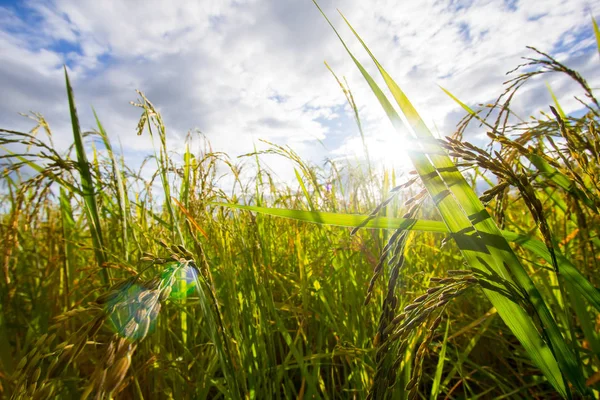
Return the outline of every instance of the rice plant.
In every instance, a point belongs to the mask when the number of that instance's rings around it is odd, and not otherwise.
[[[2,179],[0,319],[0,395],[11,399],[84,399],[327,398],[383,399],[444,398],[595,398],[600,392],[600,318],[598,212],[600,205],[600,105],[583,76],[536,48],[494,104],[473,108],[443,89],[466,113],[457,130],[442,140],[434,138],[402,90],[346,21],[392,94],[391,100],[350,50],[341,42],[399,134],[410,135],[421,147],[409,154],[416,171],[407,176],[337,160],[318,166],[301,159],[292,148],[264,141],[264,148],[235,159],[212,150],[207,139],[189,136],[183,154],[176,155],[167,148],[167,130],[157,109],[141,91],[133,105],[142,111],[136,133],[156,146],[139,170],[131,169],[113,147],[99,115],[95,115],[96,131],[82,132],[72,88],[65,70],[74,145],[62,152],[53,145],[51,128],[41,114],[28,115],[37,123],[29,133],[0,128]],[[524,123],[511,110],[511,103],[531,77],[549,72],[565,74],[581,87],[586,113],[579,117],[565,115],[556,96],[547,113]],[[261,160],[263,153],[285,157],[294,164],[298,184],[284,186]],[[331,71],[347,98],[364,139],[358,103],[346,83]],[[474,145],[465,134],[467,127],[483,130],[491,140],[488,145]],[[219,181],[225,171],[233,177],[233,188],[225,191]],[[486,181],[490,188],[478,194],[472,182]],[[200,139],[203,149],[194,155],[190,144]],[[152,178],[144,180],[144,168],[152,168]],[[374,157],[365,146],[367,161]],[[241,169],[254,171],[250,179]]]

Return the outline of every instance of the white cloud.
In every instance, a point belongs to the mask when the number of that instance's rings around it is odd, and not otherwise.
[[[139,111],[129,105],[137,88],[145,92],[163,114],[172,149],[181,149],[184,135],[196,127],[206,134],[215,149],[235,156],[252,151],[260,138],[291,146],[302,156],[318,162],[345,154],[360,155],[361,142],[351,116],[335,117],[343,110],[350,112],[338,85],[322,63],[325,58],[339,76],[346,75],[361,111],[366,135],[373,154],[392,154],[404,144],[392,138],[381,108],[330,28],[310,1],[278,0],[179,2],[149,1],[118,1],[84,2],[72,0],[57,0],[53,2],[29,1],[19,8],[0,8],[0,116],[1,126],[25,130],[30,124],[15,113],[31,110],[41,111],[55,128],[57,144],[67,146],[71,140],[61,63],[68,64],[84,129],[94,126],[89,106],[94,105],[112,138],[120,140],[127,152],[150,150],[149,138],[134,135]],[[339,7],[390,73],[404,89],[431,128],[435,125],[443,135],[451,133],[461,111],[436,85],[441,84],[469,104],[492,101],[501,91],[506,72],[521,62],[527,44],[549,52],[593,78],[591,87],[600,86],[591,71],[599,65],[591,32],[590,15],[600,15],[600,3],[581,0],[518,1],[510,3],[495,1],[462,2],[458,1],[321,1],[321,6],[371,74],[376,71],[335,10]],[[515,103],[524,114],[547,107],[551,100],[541,78]],[[581,107],[572,97],[579,89],[563,80],[551,84],[568,112]]]

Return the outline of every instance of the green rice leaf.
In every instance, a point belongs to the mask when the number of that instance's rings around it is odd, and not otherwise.
[[[299,184],[308,203],[311,211],[314,211],[315,209],[314,205],[307,189],[304,183],[300,174],[296,168],[294,168],[295,175]]]
[[[86,215],[87,216],[88,224],[92,238],[94,251],[98,265],[101,270],[102,277],[104,285],[108,285],[110,281],[108,270],[104,266],[106,259],[100,223],[94,190],[94,185],[83,143],[83,138],[81,131],[74,98],[73,91],[65,65],[64,70],[71,119],[76,152],[78,161],[77,165],[80,176]]]
[[[563,397],[571,397],[570,391],[564,379],[566,375],[580,393],[588,392],[579,364],[564,339],[541,295],[475,193],[446,154],[442,150],[404,93],[379,63],[347,20],[342,16],[356,37],[361,43],[377,67],[393,96],[409,123],[412,130],[407,129],[383,92],[350,51],[331,23],[319,8],[374,93],[396,130],[403,135],[411,135],[421,146],[422,151],[408,153],[411,160],[448,228],[467,262],[473,269],[483,271],[490,277],[485,283],[497,288],[514,291],[513,286],[526,295],[525,302],[531,305],[541,320],[544,327],[543,337],[538,331],[533,320],[520,304],[515,303],[505,295],[495,290],[484,289],[485,294],[496,308],[504,321],[548,380]]]
[[[119,204],[119,214],[121,221],[121,230],[123,250],[126,259],[129,259],[128,248],[128,230],[129,208],[129,199],[127,195],[123,177],[117,161],[111,144],[107,134],[94,109],[92,109],[99,131],[101,137],[104,143],[110,157],[113,170],[113,174],[115,178],[115,183],[119,199],[118,206]]]
[[[596,21],[595,18],[592,17],[592,22],[598,50],[598,51],[600,55],[600,30]]]
[[[563,121],[567,122],[567,116],[560,104],[550,85],[546,81],[546,86],[552,98],[556,108]]]
[[[548,339],[550,346],[539,344],[541,337],[532,320],[518,305],[507,303],[495,293],[486,292],[505,322],[524,346],[532,359],[544,373],[546,377],[563,396],[571,397],[562,375],[563,373],[581,394],[589,392],[581,368],[566,342],[546,304],[535,286],[475,193],[448,156],[442,153],[439,145],[405,94],[379,63],[356,32],[345,18],[347,24],[371,57],[418,139],[428,144],[423,150],[428,153],[429,159],[412,157],[414,165],[433,199],[442,197],[442,201],[437,202],[438,210],[447,224],[469,265],[473,268],[487,270],[498,275],[507,282],[513,282],[508,273],[515,278],[515,282],[527,295],[527,300],[534,307],[544,326],[544,336]],[[442,179],[442,183],[433,181],[436,174]],[[391,120],[397,119],[397,115],[387,113]],[[505,303],[500,306],[495,301]],[[376,93],[379,98],[382,93]]]
[[[76,227],[75,221],[73,217],[73,212],[67,192],[64,188],[60,187],[60,193],[59,200],[61,215],[63,232],[64,244],[63,246],[66,277],[66,288],[67,292],[71,290],[76,275],[76,271],[75,267],[76,263],[74,259],[74,252],[71,235],[75,231]]]
[[[449,91],[443,87],[439,86],[441,89],[443,91],[456,102],[467,112],[471,115],[475,116],[478,114],[473,110],[467,105],[461,101]]]
[[[446,325],[444,336],[439,354],[438,355],[438,361],[434,378],[432,384],[430,399],[434,400],[438,399],[439,392],[441,388],[441,383],[444,366],[446,357],[446,353],[448,341],[449,328],[450,324],[450,320],[447,320]]]
[[[328,225],[347,227],[358,227],[368,216],[366,215],[350,214],[284,209],[242,205],[227,203],[219,203],[213,202],[212,205],[238,209],[257,212],[264,214],[306,222]],[[363,226],[366,228],[389,229],[394,229],[403,228],[418,231],[441,232],[448,232],[442,221],[417,220],[401,218],[381,217],[376,217]]]

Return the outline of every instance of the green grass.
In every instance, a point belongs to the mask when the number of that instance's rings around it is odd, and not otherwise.
[[[514,78],[494,105],[476,110],[445,90],[465,111],[465,117],[452,139],[436,140],[398,85],[352,29],[379,72],[390,98],[354,54],[349,54],[399,134],[409,134],[422,148],[409,154],[416,173],[407,177],[374,168],[375,155],[365,145],[366,169],[341,161],[318,167],[301,159],[291,148],[265,142],[266,148],[235,160],[206,146],[193,155],[187,142],[180,166],[167,147],[166,128],[154,105],[139,91],[141,115],[137,135],[147,132],[156,148],[149,160],[155,173],[151,181],[145,181],[114,152],[105,128],[95,113],[96,133],[106,151],[98,151],[81,132],[71,85],[65,76],[75,144],[62,154],[53,147],[50,128],[40,114],[32,115],[37,124],[30,133],[0,129],[4,189],[1,201],[9,206],[0,217],[2,277],[0,287],[0,396],[8,398],[158,398],[193,399],[216,398],[280,399],[295,398],[575,398],[600,395],[599,215],[600,199],[600,106],[583,77],[542,52],[530,61],[531,70]],[[552,112],[525,125],[513,116],[509,102],[528,78],[547,72],[560,72],[575,80],[587,97],[588,113],[577,119],[566,115],[554,93]],[[286,157],[294,163],[297,184],[282,187],[260,159],[264,153]],[[470,123],[478,123],[491,139],[484,149],[463,140],[462,133]],[[334,73],[350,105],[364,139],[356,98]],[[231,193],[219,187],[218,178],[226,169],[236,183]],[[479,177],[491,186],[480,196],[471,185]],[[251,180],[240,180],[241,165],[256,172]],[[160,202],[152,191],[153,180],[160,180]],[[7,151],[6,145],[29,147],[28,151]]]

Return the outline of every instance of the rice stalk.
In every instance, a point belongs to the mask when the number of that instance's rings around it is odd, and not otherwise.
[[[131,364],[132,358],[137,347],[153,330],[163,304],[167,301],[172,290],[178,271],[189,267],[194,262],[190,252],[180,246],[172,246],[174,252],[169,259],[150,256],[143,257],[142,261],[149,261],[154,265],[165,265],[163,271],[149,280],[142,280],[139,274],[123,280],[115,284],[86,307],[73,309],[56,317],[55,323],[51,328],[55,333],[40,337],[31,351],[20,360],[13,378],[16,387],[11,399],[46,398],[63,390],[60,377],[72,364],[85,362],[79,356],[90,346],[103,356],[95,362],[95,368],[81,394],[81,399],[109,399],[120,390]],[[51,346],[57,335],[66,324],[74,318],[88,320],[79,329],[71,334],[67,340]],[[109,329],[101,329],[107,325],[111,325]],[[106,330],[114,332],[107,336]]]

